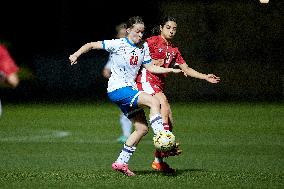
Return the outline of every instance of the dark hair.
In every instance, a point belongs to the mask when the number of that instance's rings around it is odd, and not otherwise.
[[[117,25],[116,26],[115,28],[117,33],[122,29],[126,28],[125,29],[127,28],[127,24],[124,22],[123,22]]]
[[[127,29],[128,28],[132,28],[135,24],[143,24],[144,25],[143,19],[139,16],[135,16],[130,18],[129,18],[126,24]]]
[[[177,23],[176,18],[172,16],[167,16],[169,15],[162,17],[162,19],[160,19],[159,24],[160,25],[155,26],[151,31],[152,35],[159,35],[161,33],[160,28],[161,25],[163,27],[167,22],[172,21]]]

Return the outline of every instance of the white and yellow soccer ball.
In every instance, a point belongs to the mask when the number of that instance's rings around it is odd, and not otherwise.
[[[160,151],[165,151],[163,152],[169,151],[174,147],[176,142],[175,143],[175,138],[174,134],[171,131],[165,130],[158,132],[153,138],[154,145],[157,150]]]

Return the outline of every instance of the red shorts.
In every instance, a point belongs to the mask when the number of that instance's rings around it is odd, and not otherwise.
[[[164,90],[164,86],[155,84],[156,83],[147,82],[143,82],[141,83],[137,83],[138,90],[143,91],[149,94],[153,95],[157,93],[165,91]]]
[[[160,92],[163,92],[165,88],[165,85],[160,78],[154,75],[149,73],[144,69],[143,71],[142,69],[142,73],[136,82],[137,82],[137,86],[138,90],[143,91],[149,94],[153,95]]]

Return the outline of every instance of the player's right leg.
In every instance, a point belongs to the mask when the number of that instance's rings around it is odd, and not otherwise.
[[[150,125],[153,130],[154,134],[156,134],[160,131],[164,130],[162,118],[160,112],[160,103],[158,99],[144,92],[141,92],[138,99],[138,104],[141,106],[148,106],[150,109],[150,116],[149,114],[150,120]]]
[[[159,92],[152,95],[157,98],[159,100],[161,107],[161,115],[162,117],[165,130],[171,130],[170,127],[169,123],[170,121],[169,119],[171,111],[170,109],[170,105],[168,101],[166,96],[165,95],[162,91]]]
[[[131,171],[129,170],[128,166],[128,162],[131,156],[132,156],[136,149],[136,147],[144,135],[146,135],[148,131],[148,129],[146,117],[144,111],[140,111],[131,119],[135,128],[133,132],[128,138],[125,143],[123,148],[120,153],[117,159],[112,165],[113,170],[121,172],[128,176],[134,176],[135,174]]]

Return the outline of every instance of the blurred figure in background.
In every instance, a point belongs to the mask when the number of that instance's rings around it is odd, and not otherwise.
[[[0,42],[0,78],[1,84],[7,85],[9,87],[15,88],[17,87],[19,83],[19,79],[18,74],[19,68],[16,64],[14,60],[8,50],[8,49],[4,42]],[[1,101],[0,99],[0,117],[2,113],[2,108]]]
[[[116,140],[121,143],[125,143],[125,142],[132,132],[132,124],[130,120],[121,112],[120,117],[120,124],[122,131],[122,133],[121,136]],[[116,29],[116,35],[115,37],[119,39],[119,38],[123,38],[126,37],[127,34],[126,29],[126,23],[120,23],[122,24],[118,24],[115,29]],[[112,56],[110,55],[109,54],[109,58],[104,68],[102,73],[104,77],[108,79],[110,77],[111,73]]]

